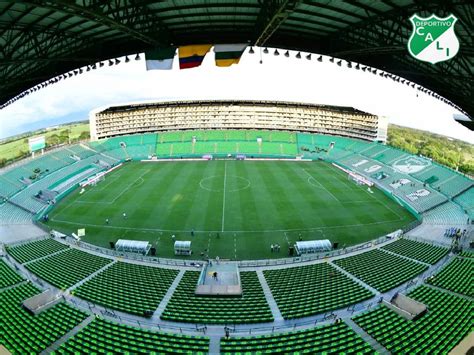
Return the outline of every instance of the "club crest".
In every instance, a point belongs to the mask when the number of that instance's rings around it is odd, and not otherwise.
[[[408,41],[408,51],[413,57],[421,61],[429,62],[433,64],[453,58],[459,52],[459,41],[454,31],[454,26],[457,20],[453,14],[445,18],[440,18],[435,15],[425,18],[420,17],[415,14],[410,19],[413,26],[413,31]]]

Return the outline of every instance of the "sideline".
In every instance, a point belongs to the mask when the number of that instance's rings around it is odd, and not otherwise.
[[[221,231],[224,232],[225,216],[225,211],[226,193],[226,189],[227,171],[227,162],[225,162],[224,165],[224,181],[223,194],[223,198],[222,217],[222,226]]]
[[[371,225],[387,224],[392,223],[399,222],[399,219],[393,219],[395,220],[390,220],[373,222],[364,224],[361,223],[357,224],[343,225],[321,226],[316,227],[312,228],[297,229],[283,229],[271,230],[267,229],[263,230],[228,230],[224,232],[228,233],[269,233],[282,232],[280,233],[289,232],[300,232],[320,230],[327,229],[344,228],[363,227]],[[125,227],[108,225],[101,225],[85,223],[81,223],[66,221],[54,218],[50,218],[50,221],[67,224],[73,225],[95,227],[117,229],[134,230],[138,231],[161,232],[177,232],[182,233],[189,232],[189,229],[184,230],[174,229],[146,228]],[[195,232],[200,233],[214,233],[223,232],[220,230],[195,230]]]

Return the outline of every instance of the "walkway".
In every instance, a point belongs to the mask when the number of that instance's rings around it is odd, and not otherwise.
[[[151,319],[157,322],[161,321],[160,320],[160,317],[167,305],[173,294],[180,282],[185,273],[185,270],[181,270],[178,274],[161,301],[154,313]]]
[[[28,280],[25,280],[21,281],[15,284],[9,286],[3,287],[5,288],[0,288],[0,292],[6,291],[12,288],[19,286],[23,284],[28,283]]]
[[[369,344],[377,353],[382,354],[390,354],[390,352],[373,338],[360,327],[350,318],[346,319],[343,321],[347,324]]]
[[[265,297],[270,308],[274,319],[274,323],[278,324],[282,323],[284,320],[270,289],[261,269],[256,272],[264,293]]]
[[[118,261],[114,261],[110,263],[99,269],[88,276],[82,280],[77,283],[73,285],[69,288],[65,290],[65,292],[69,292],[74,289],[77,288],[86,282],[90,280],[94,277],[100,273],[104,271],[116,263]]]
[[[77,334],[79,332],[95,319],[95,315],[91,315],[88,317],[78,325],[75,327],[70,331],[50,345],[50,346],[41,352],[40,355],[45,355],[50,354],[57,349],[70,338]]]
[[[396,253],[385,249],[380,249],[380,251],[405,259],[409,261],[415,262],[419,264],[425,265],[426,266],[431,267],[432,265],[428,263],[426,263],[422,261],[411,258],[410,257],[399,254]]]
[[[339,271],[344,274],[350,278],[355,282],[367,289],[377,296],[378,295],[380,295],[380,292],[376,289],[365,283],[361,280],[357,278],[353,275],[342,268],[336,264],[331,261],[329,264],[335,268]]]
[[[42,257],[37,258],[24,263],[22,264],[25,266],[35,262],[38,261],[45,259],[49,257],[57,255],[62,253],[68,250],[69,249],[62,249],[60,250],[55,252],[44,256]]]
[[[441,291],[445,293],[448,293],[457,297],[465,299],[469,301],[474,301],[474,297],[472,297],[462,294],[452,291],[446,289],[430,284],[425,284],[425,286]]]

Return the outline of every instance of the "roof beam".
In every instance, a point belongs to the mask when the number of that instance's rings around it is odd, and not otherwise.
[[[95,8],[78,5],[77,3],[65,0],[47,1],[33,0],[25,1],[25,2],[35,6],[51,9],[60,12],[87,19],[87,20],[102,24],[106,26],[128,35],[134,38],[150,45],[158,45],[159,41],[155,38],[147,35],[141,32],[123,24],[115,19],[110,18],[101,11],[97,11],[101,8],[95,7]]]
[[[281,1],[271,0],[266,0],[262,5],[261,11],[258,17],[261,23],[263,29],[261,31],[254,43],[254,45],[259,46],[264,46],[268,40],[279,27],[294,10],[300,1],[296,0],[285,0]]]
[[[35,7],[29,7],[28,10],[21,14],[17,17],[11,22],[10,23],[8,28],[2,29],[4,30],[0,33],[0,37],[3,37],[10,27],[11,28],[12,28],[21,21],[21,19],[30,14],[31,10],[35,9],[33,8]]]
[[[9,12],[10,9],[14,6],[14,2],[13,2],[9,4],[4,8],[4,10],[0,12],[0,17],[1,17],[8,12]]]

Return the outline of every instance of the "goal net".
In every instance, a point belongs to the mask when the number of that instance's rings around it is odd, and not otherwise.
[[[96,186],[97,184],[98,183],[104,180],[105,180],[105,173],[100,173],[96,175],[88,178],[87,180],[81,183],[81,187],[92,186]]]
[[[374,185],[373,182],[372,182],[363,176],[355,173],[353,172],[349,172],[347,176],[348,176],[348,180],[349,179],[358,185],[366,185],[370,187]]]
[[[91,186],[95,186],[100,182],[104,180],[105,180],[105,174],[103,175],[97,176],[93,178],[90,184]]]

